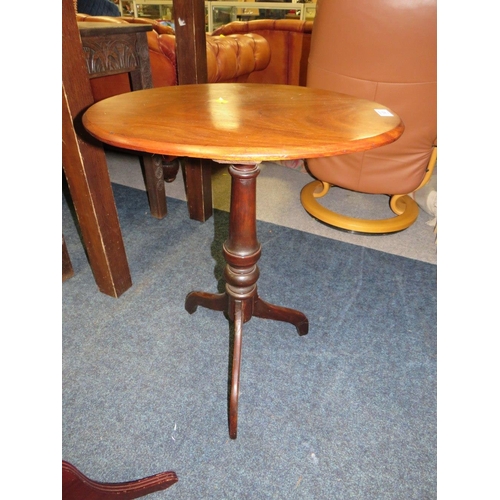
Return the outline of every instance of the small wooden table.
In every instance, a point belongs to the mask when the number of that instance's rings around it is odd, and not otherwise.
[[[90,80],[91,79],[124,73],[130,74],[130,88],[134,91],[152,88],[153,84],[150,63],[147,37],[146,33],[153,30],[151,25],[142,24],[91,22],[77,22]],[[167,213],[166,197],[162,161],[161,156],[141,155],[144,167],[145,181],[151,213],[154,218],[163,219]]]
[[[180,157],[207,158],[230,165],[231,195],[229,236],[224,245],[226,292],[219,294],[196,291],[187,295],[184,308],[193,314],[199,306],[227,313],[234,324],[235,333],[229,411],[229,432],[232,439],[236,438],[241,355],[242,325],[253,316],[292,323],[300,335],[308,334],[308,318],[299,311],[267,303],[257,294],[258,265],[261,249],[256,233],[256,182],[260,162],[323,157],[368,150],[393,142],[402,134],[404,127],[399,117],[383,105],[342,94],[298,86],[230,83],[189,85],[145,90],[111,98],[93,105],[84,115],[83,124],[90,133],[102,141],[123,148]]]
[[[139,90],[153,87],[149,57],[149,53],[146,33],[152,30],[152,26],[145,24],[90,22],[77,22],[90,79],[115,74],[130,73],[132,90]]]

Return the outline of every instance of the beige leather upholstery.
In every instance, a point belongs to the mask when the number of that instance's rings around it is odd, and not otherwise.
[[[376,101],[390,108],[402,118],[406,128],[401,138],[392,144],[367,152],[328,158],[309,160],[307,164],[310,171],[317,179],[352,190],[368,193],[393,194],[405,194],[413,192],[423,181],[432,151],[437,139],[437,47],[436,0],[318,0],[309,56],[307,86],[328,89]]]

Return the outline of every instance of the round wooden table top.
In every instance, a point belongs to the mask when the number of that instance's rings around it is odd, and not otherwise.
[[[93,104],[83,115],[83,124],[90,133],[101,141],[121,148],[164,155],[211,159],[222,162],[249,163],[330,156],[372,149],[395,141],[403,132],[404,126],[400,118],[385,106],[371,101],[329,91],[298,86],[236,83],[215,83],[164,87],[137,91],[116,96]]]

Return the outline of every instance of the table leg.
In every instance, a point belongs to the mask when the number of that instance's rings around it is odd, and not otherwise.
[[[164,180],[164,173],[161,155],[154,155],[144,154],[141,158],[144,167],[145,181],[150,208],[151,215],[156,218],[161,219],[167,215],[167,207]]]
[[[94,500],[131,500],[146,496],[151,493],[167,489],[178,481],[176,473],[172,471],[168,472],[164,472],[151,476],[137,480],[119,483],[107,483],[97,482],[87,477],[69,462],[62,461],[62,500],[69,500],[81,499]]]
[[[90,265],[97,285],[101,292],[117,298],[132,286],[132,282],[108,171],[104,151],[101,147],[86,141],[84,137],[77,135],[74,125],[79,122],[72,117],[65,85],[62,84],[62,164],[81,230]]]
[[[190,218],[197,221],[204,222],[212,216],[213,212],[211,173],[211,165],[205,160],[199,159],[185,158],[184,163],[185,184],[188,209]]]
[[[267,303],[257,295],[257,282],[259,275],[258,261],[261,253],[261,246],[257,239],[256,228],[256,179],[260,171],[257,164],[251,165],[230,165],[229,170],[231,177],[231,196],[229,236],[223,246],[223,251],[226,262],[224,275],[226,282],[226,290],[221,295],[195,291],[188,294],[185,303],[186,310],[192,314],[200,306],[217,311],[225,311],[234,323],[235,331],[229,417],[230,436],[233,440],[237,434],[237,415],[241,358],[242,325],[253,316],[291,323],[295,326],[299,335],[308,334],[308,319],[304,314],[296,310]]]

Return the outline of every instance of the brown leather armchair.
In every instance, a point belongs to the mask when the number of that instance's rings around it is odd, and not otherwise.
[[[259,35],[265,38],[269,45],[271,54],[269,63],[265,68],[248,74],[247,83],[266,83],[275,84],[306,85],[307,69],[307,63],[309,55],[313,22],[288,19],[274,20],[264,19],[247,21],[233,21],[213,31],[212,35],[221,35],[228,36],[236,34],[252,34]]]
[[[396,112],[405,123],[405,132],[396,142],[368,152],[316,159],[307,161],[308,170],[317,180],[304,187],[301,194],[302,204],[311,215],[335,227],[361,233],[389,233],[402,230],[410,226],[418,217],[418,206],[408,194],[423,186],[431,176],[437,158],[437,53],[436,0],[421,2],[409,2],[405,0],[318,0],[309,56],[307,86],[332,90],[379,102]],[[354,191],[372,194],[385,194],[390,196],[390,207],[397,216],[382,220],[359,219],[337,214],[320,205],[317,199],[326,195],[332,185]]]
[[[245,82],[253,72],[265,69],[269,63],[271,58],[269,44],[265,38],[255,33],[229,35],[228,37],[206,35],[208,83],[229,82]],[[154,87],[177,85],[175,38],[174,31],[169,27],[155,21],[126,17],[91,16],[83,14],[77,14],[77,21],[82,22],[143,23],[152,25],[153,31],[147,33],[150,60],[153,83]],[[127,74],[121,74],[102,77],[91,80],[93,94],[95,101],[130,91],[129,80]]]

